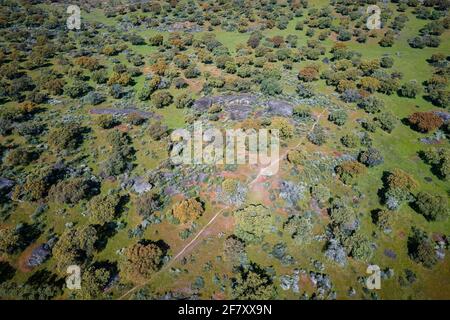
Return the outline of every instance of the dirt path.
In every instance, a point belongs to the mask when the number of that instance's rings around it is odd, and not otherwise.
[[[212,225],[215,221],[225,210],[230,209],[228,206],[219,210],[206,224],[195,236],[189,243],[185,246],[167,263],[157,272],[153,274],[151,278],[144,283],[139,285],[137,285],[126,292],[121,296],[117,299],[121,300],[125,298],[130,294],[134,292],[138,289],[146,285],[157,275],[164,272],[166,270],[186,252],[189,248],[194,247],[194,245],[198,243],[198,239],[203,235],[210,225]],[[297,145],[292,148],[286,150],[283,154],[279,156],[275,162],[277,164],[283,159],[287,156],[288,152],[299,147],[304,141],[308,134],[312,132],[320,120],[323,115],[326,111],[325,108],[317,117],[316,121],[315,121],[306,135],[302,137]],[[262,168],[254,179],[247,185],[251,186],[266,176],[264,173],[264,168]]]

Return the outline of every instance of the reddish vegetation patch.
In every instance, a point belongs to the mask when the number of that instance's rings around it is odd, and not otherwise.
[[[333,32],[332,32],[329,37],[333,42],[337,42],[337,33]]]
[[[200,79],[185,79],[189,86],[189,87],[193,92],[198,93],[202,90],[204,81]]]
[[[143,71],[144,76],[146,74],[152,73],[152,71],[151,66],[144,66]]]
[[[130,129],[130,127],[128,125],[122,124],[120,125],[119,125],[115,128],[118,128],[116,129],[122,132],[126,132],[125,133],[129,131]]]
[[[266,188],[263,184],[263,182],[256,182],[252,184],[251,188],[250,193],[256,195],[261,204],[266,205],[264,206],[269,206],[271,205],[271,201],[269,199],[270,194],[268,188]],[[258,180],[260,180],[259,177]]]
[[[215,300],[224,300],[226,299],[226,295],[222,292],[217,292],[213,294],[212,299]]]
[[[221,74],[221,70],[215,66],[211,65],[207,65],[209,66],[204,66],[203,70],[206,71],[207,71],[214,77],[219,77]]]
[[[305,274],[301,274],[299,279],[300,287],[304,287],[307,286],[307,285],[312,283],[311,281],[310,283],[310,278]]]
[[[33,271],[32,270],[32,268],[27,265],[27,263],[34,249],[35,249],[41,245],[38,243],[34,243],[25,249],[20,256],[18,260],[18,268],[20,271],[25,273]]]
[[[440,241],[445,242],[445,236],[443,234],[439,233],[433,233],[432,236],[433,241]]]

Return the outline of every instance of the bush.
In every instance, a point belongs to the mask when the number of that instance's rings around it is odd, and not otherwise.
[[[108,77],[105,70],[97,70],[92,73],[92,79],[95,83],[100,84],[104,84],[107,82],[108,78]]]
[[[87,260],[91,259],[95,249],[94,245],[98,238],[96,229],[90,225],[71,228],[67,228],[59,238],[52,250],[53,258],[55,259],[58,272],[65,275],[69,265],[83,265]]]
[[[394,63],[394,59],[392,57],[388,56],[384,56],[383,58],[382,56],[380,63],[381,67],[386,68],[390,68],[392,67]]]
[[[269,95],[275,95],[280,94],[282,93],[282,89],[281,86],[277,80],[273,79],[264,79],[261,83],[261,92],[262,92]]]
[[[357,177],[366,172],[366,167],[360,163],[356,161],[345,161],[336,167],[336,172],[339,176],[342,181],[347,184],[353,182]]]
[[[182,223],[190,222],[195,220],[201,216],[204,212],[203,204],[195,198],[191,198],[182,201],[176,204],[172,208],[172,215],[176,218]]]
[[[335,110],[331,112],[328,117],[328,120],[339,126],[340,126],[344,125],[347,120],[348,116],[346,112],[343,110]]]
[[[415,130],[425,133],[432,131],[442,126],[443,122],[442,118],[438,116],[432,112],[415,112],[408,117],[408,121]]]
[[[4,227],[0,228],[0,253],[2,253],[11,254],[17,246],[17,245],[19,241],[19,236],[16,231],[15,228],[11,227]]]
[[[292,137],[294,133],[294,126],[292,125],[288,119],[281,117],[274,117],[271,122],[271,124],[270,128],[279,130],[280,134],[281,139],[288,139]]]
[[[400,206],[403,202],[412,202],[414,199],[412,193],[417,186],[417,182],[407,173],[400,169],[394,169],[393,171],[388,173],[387,177],[385,178],[384,197],[384,201],[390,210],[398,210]]]
[[[415,98],[418,93],[420,89],[420,87],[416,80],[412,80],[406,83],[401,86],[398,92],[400,96],[410,98]]]
[[[341,143],[345,146],[349,148],[354,148],[358,146],[360,140],[358,136],[352,133],[345,135],[341,138]]]
[[[95,124],[101,128],[104,129],[109,129],[113,127],[117,124],[117,122],[112,115],[106,114],[105,114],[98,116],[95,120]]]
[[[74,149],[78,146],[82,139],[82,128],[77,124],[71,123],[69,124],[64,124],[63,126],[50,130],[48,137],[48,144],[57,150],[70,150]]]
[[[428,234],[423,231],[419,229],[413,228],[412,234],[408,239],[408,251],[409,255],[415,262],[420,263],[427,268],[432,268],[437,262],[437,257],[435,249],[433,243]]]
[[[377,210],[374,214],[373,219],[376,224],[383,232],[388,233],[392,231],[392,224],[396,213],[388,210]]]
[[[314,81],[319,79],[319,73],[316,67],[306,67],[301,69],[300,70],[298,76],[299,79],[305,81],[305,82],[309,82]]]
[[[198,68],[194,65],[191,65],[185,69],[184,73],[185,77],[189,79],[194,78],[196,78],[201,74]]]
[[[19,165],[25,166],[27,165],[36,158],[36,154],[33,152],[29,151],[24,148],[18,147],[20,148],[13,149],[9,151],[5,157],[4,161],[6,165],[13,166],[21,166]]]
[[[90,190],[90,186],[88,182],[83,178],[74,178],[70,179],[64,180],[55,185],[50,188],[49,195],[50,199],[54,201],[59,203],[70,204],[75,204],[84,199],[89,195]]]
[[[310,142],[316,145],[322,145],[326,142],[327,136],[325,131],[320,125],[316,125],[313,130],[312,132],[308,133],[307,137]]]
[[[397,125],[398,121],[396,117],[391,113],[390,112],[386,112],[379,115],[376,119],[380,126],[382,130],[386,131],[386,132],[390,133],[394,130]]]
[[[100,93],[90,91],[84,98],[84,102],[88,104],[95,105],[97,105],[105,101],[107,99]]]
[[[265,235],[271,231],[271,228],[275,221],[273,216],[268,209],[261,205],[250,205],[242,209],[234,212],[235,221],[236,223],[235,232],[236,236],[243,240],[247,243],[259,243],[263,240]]]
[[[163,90],[155,92],[151,96],[151,100],[153,104],[156,108],[162,108],[171,104],[173,100],[173,96],[171,95],[169,91]]]
[[[425,192],[419,192],[416,197],[416,200],[414,204],[414,207],[418,213],[422,214],[427,220],[432,221],[443,221],[447,219],[449,214],[448,203],[447,197],[439,195],[433,195],[429,193]]]
[[[233,265],[240,265],[246,257],[245,244],[242,240],[237,237],[233,235],[230,235],[224,242],[224,246],[223,250],[224,254],[224,257],[226,261],[230,261]]]
[[[318,184],[311,187],[311,195],[318,203],[320,208],[321,208],[325,207],[329,200],[331,196],[330,190],[325,186],[321,184]]]
[[[368,261],[372,257],[373,253],[373,248],[371,243],[367,237],[359,233],[356,233],[351,236],[345,239],[344,245],[348,253],[354,258],[358,260],[364,261]]]
[[[240,271],[232,281],[232,295],[233,299],[240,300],[268,300],[273,299],[276,295],[276,288],[273,283],[270,277],[266,272],[256,265],[252,264],[250,268],[242,269]]]
[[[363,109],[367,112],[372,114],[380,112],[384,107],[384,101],[374,96],[370,96],[365,99],[364,99],[359,103],[358,104],[359,107]]]
[[[433,149],[423,152],[423,157],[427,163],[433,166],[432,169],[441,179],[448,180],[450,176],[450,154],[447,150],[443,148]]]
[[[142,282],[154,275],[152,274],[161,268],[163,262],[164,252],[157,244],[149,242],[141,242],[143,243],[138,243],[131,246],[126,249],[124,255],[124,259],[120,261],[119,266],[121,274],[127,280],[135,282]]]
[[[168,132],[168,127],[164,125],[159,121],[156,121],[151,123],[148,129],[148,131],[152,139],[157,140],[157,141],[160,140],[166,136],[167,136]]]
[[[290,236],[294,240],[296,244],[300,245],[304,245],[312,242],[314,234],[313,229],[314,224],[310,213],[306,213],[302,215],[294,215],[290,216],[284,225],[284,229]]]
[[[186,93],[182,93],[182,94],[178,96],[175,100],[175,104],[176,108],[182,109],[185,108],[189,108],[193,105],[194,101],[193,97],[190,95]]]
[[[158,34],[149,38],[149,44],[152,46],[159,46],[163,44],[163,40],[164,40],[163,36],[159,34]]]
[[[301,98],[310,98],[314,96],[314,93],[312,88],[310,85],[302,83],[301,83],[297,86],[296,91]]]
[[[412,38],[408,40],[409,45],[413,48],[419,48],[421,49],[425,47],[425,42],[423,38],[418,36],[413,38]]]
[[[381,164],[384,162],[384,158],[382,156],[380,151],[374,148],[369,148],[369,149],[365,151],[361,151],[358,157],[358,160],[365,165],[369,167],[373,167]]]
[[[89,218],[92,223],[96,224],[103,225],[114,220],[118,212],[117,213],[118,206],[120,202],[120,196],[116,194],[112,194],[110,195],[99,195],[91,199],[88,204]]]
[[[136,205],[136,209],[138,214],[144,218],[148,219],[151,218],[155,211],[159,210],[161,208],[162,204],[160,197],[157,193],[151,192],[147,192],[143,194],[142,194],[137,198]]]
[[[145,44],[145,39],[140,36],[135,34],[131,34],[128,38],[129,41],[134,45],[141,45]]]
[[[88,84],[82,81],[76,80],[70,85],[66,85],[64,88],[64,93],[71,97],[72,98],[77,98],[83,96],[88,92],[89,92],[90,88]]]

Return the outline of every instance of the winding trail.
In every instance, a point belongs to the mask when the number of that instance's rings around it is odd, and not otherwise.
[[[121,300],[125,298],[130,294],[150,283],[151,280],[157,275],[162,273],[166,270],[185,253],[187,249],[194,245],[200,237],[225,209],[229,208],[222,208],[217,212],[195,236],[192,240],[188,243],[170,260],[159,270],[156,272],[145,282],[143,284],[137,285],[132,288],[119,297],[118,300]],[[286,150],[282,155],[278,157],[274,163],[278,163],[287,156],[288,152],[299,147],[303,143],[305,138],[313,131],[321,118],[327,109],[324,109],[317,117],[310,129],[300,140],[300,142],[295,146]],[[250,186],[257,182],[260,177],[263,176],[263,170],[266,168],[263,168],[253,180],[248,183],[248,186]]]

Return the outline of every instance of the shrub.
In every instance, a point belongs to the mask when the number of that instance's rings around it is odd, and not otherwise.
[[[328,120],[339,126],[340,126],[344,125],[347,120],[348,116],[346,112],[343,110],[335,110],[331,112],[328,117]]]
[[[168,127],[164,125],[159,121],[154,121],[149,125],[148,129],[149,135],[150,133],[151,138],[158,141],[167,136],[168,132]]]
[[[120,200],[120,196],[116,194],[112,194],[108,195],[99,195],[91,199],[88,204],[89,218],[92,223],[96,224],[103,225],[114,220],[117,214],[117,211]]]
[[[185,69],[184,73],[185,77],[189,79],[194,78],[196,78],[201,74],[198,68],[194,65],[191,65]]]
[[[394,219],[395,215],[395,213],[391,211],[387,210],[377,210],[375,213],[374,217],[374,221],[376,224],[383,232],[388,233],[392,231],[392,223]]]
[[[311,196],[318,202],[319,206],[319,207],[323,208],[328,202],[331,196],[330,190],[325,186],[321,184],[318,184],[311,187]]]
[[[50,188],[49,195],[50,199],[56,202],[60,203],[71,204],[75,204],[87,197],[90,191],[90,187],[88,182],[83,178],[71,178],[73,179],[64,180],[55,185]]]
[[[82,129],[79,125],[74,123],[64,124],[63,126],[50,130],[48,137],[48,142],[50,146],[58,150],[69,150],[74,149],[78,146],[82,139]]]
[[[100,93],[91,91],[83,99],[85,103],[93,105],[97,105],[105,101],[107,99]]]
[[[299,165],[303,162],[302,161],[306,159],[306,155],[305,154],[302,150],[298,149],[292,149],[294,150],[290,150],[287,155],[287,158],[289,162],[295,165]]]
[[[294,133],[294,127],[290,122],[288,119],[281,117],[274,117],[271,122],[271,124],[270,128],[273,129],[278,129],[280,133],[280,137],[283,139],[288,139],[292,137]]]
[[[382,56],[380,63],[381,67],[386,68],[390,68],[392,67],[394,63],[394,59],[392,57],[388,56],[384,56],[383,58]]]
[[[94,245],[98,238],[96,229],[90,225],[66,229],[64,232],[59,238],[52,250],[53,258],[55,259],[58,272],[65,275],[69,265],[83,265],[87,260],[91,259],[94,252]]]
[[[108,77],[105,70],[97,70],[92,73],[92,79],[95,83],[99,84],[103,84],[107,82],[108,78]]]
[[[414,206],[417,212],[423,215],[427,220],[432,221],[441,221],[446,220],[449,214],[448,203],[447,197],[439,195],[433,195],[429,193],[425,192],[419,192],[416,197],[416,202],[415,200]]]
[[[364,99],[359,103],[358,104],[359,107],[363,109],[367,112],[372,114],[380,112],[384,107],[384,101],[374,96],[370,96],[365,99]]]
[[[151,100],[153,104],[156,108],[162,108],[171,104],[173,100],[173,96],[171,95],[169,91],[163,90],[155,92],[151,96]]]
[[[360,163],[356,161],[345,161],[336,167],[336,172],[339,176],[342,181],[347,184],[348,183],[352,182],[356,178],[362,174],[366,172],[366,167]]]
[[[147,279],[162,266],[164,253],[162,249],[156,244],[149,242],[150,243],[141,242],[143,243],[138,243],[131,246],[126,249],[124,255],[124,259],[119,264],[120,271],[124,278],[130,281],[141,282]]]
[[[18,147],[20,148],[13,149],[8,152],[4,160],[5,164],[12,166],[18,166],[22,165],[25,166],[27,165],[36,158],[36,154],[33,152],[29,151],[24,148]]]
[[[273,79],[264,79],[261,83],[261,92],[262,92],[269,95],[275,95],[280,94],[282,93],[282,89],[281,86],[277,80]]]
[[[4,227],[0,228],[0,253],[4,253],[9,254],[13,252],[17,245],[19,241],[19,236],[16,231],[15,228],[11,227]]]
[[[373,248],[371,243],[367,237],[359,233],[356,233],[351,236],[345,239],[344,245],[348,253],[354,258],[363,261],[368,261],[372,257],[373,253]]]
[[[398,92],[400,96],[410,98],[415,98],[418,93],[419,93],[420,87],[417,81],[416,80],[412,80],[406,83],[401,86]]]
[[[361,78],[359,83],[361,88],[368,91],[372,93],[376,91],[381,87],[381,81],[373,77],[366,76]]]
[[[360,140],[358,136],[352,133],[345,135],[341,138],[341,143],[345,146],[349,148],[354,148],[358,146]]]
[[[153,192],[147,192],[143,194],[142,194],[137,198],[136,205],[136,209],[138,214],[143,217],[147,219],[148,219],[153,215],[155,211],[159,210],[161,208],[162,204],[160,197],[157,193]]]
[[[250,205],[242,209],[234,212],[235,221],[236,223],[235,232],[236,236],[243,240],[247,243],[256,243],[261,242],[266,234],[269,233],[274,222],[274,218],[268,209],[261,205]]]
[[[201,216],[204,212],[203,204],[195,198],[191,198],[182,201],[176,204],[172,208],[172,215],[176,218],[182,223],[190,222],[195,220]]]
[[[298,76],[299,79],[305,81],[305,82],[309,82],[314,81],[319,79],[319,74],[317,69],[313,67],[307,67],[300,69]]]
[[[385,112],[385,113],[380,114],[376,119],[380,126],[382,130],[386,131],[386,132],[390,133],[394,130],[397,125],[397,119],[393,114],[389,112]]]
[[[284,225],[284,229],[290,236],[294,240],[296,244],[301,245],[307,244],[312,242],[314,234],[313,231],[313,220],[310,213],[305,213],[302,215],[294,215],[290,216]]]
[[[164,40],[163,36],[159,34],[158,34],[149,38],[149,44],[152,46],[159,46],[163,44],[163,40]]]
[[[64,93],[71,97],[72,98],[77,98],[85,95],[90,89],[89,85],[83,81],[77,80],[70,85],[66,85],[64,88]]]
[[[361,151],[358,157],[358,160],[365,165],[369,167],[373,167],[381,164],[384,162],[384,158],[382,156],[380,151],[374,148],[369,148],[369,149],[365,151]]]
[[[263,270],[254,264],[253,264],[249,268],[241,270],[232,281],[232,295],[233,299],[242,300],[266,300],[273,299],[276,295],[276,289],[269,275]]]
[[[109,129],[113,127],[117,124],[117,122],[112,115],[106,114],[105,114],[98,116],[95,120],[95,124],[101,128],[104,129]]]
[[[384,197],[384,201],[390,210],[397,210],[403,202],[410,202],[414,200],[412,194],[412,193],[417,186],[417,182],[408,174],[400,169],[395,169],[391,172],[389,172],[385,180]]]
[[[432,169],[441,179],[448,180],[450,176],[450,154],[447,150],[443,148],[433,149],[427,151],[423,153],[423,157],[427,163],[433,166]]]
[[[428,234],[421,230],[413,227],[412,234],[408,239],[408,251],[409,255],[415,262],[420,263],[427,268],[432,268],[437,262],[437,257],[435,249],[432,241],[428,235]]]
[[[240,265],[246,257],[245,244],[242,240],[237,237],[233,235],[230,235],[224,242],[224,247],[223,249],[224,253],[224,257],[226,261],[230,261],[233,265]]]
[[[192,96],[186,93],[182,93],[182,94],[178,96],[175,100],[175,106],[180,109],[185,108],[190,108],[194,102],[194,100]]]
[[[322,126],[318,125],[316,125],[313,130],[312,132],[308,133],[307,137],[310,142],[316,145],[322,145],[326,142],[327,136],[325,131]]]
[[[415,130],[426,133],[434,130],[440,127],[444,123],[441,117],[432,112],[415,112],[408,117],[408,121]]]

